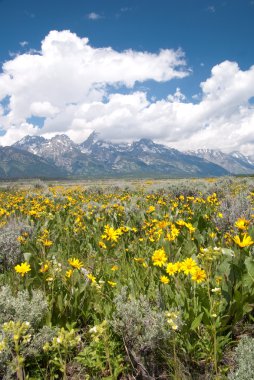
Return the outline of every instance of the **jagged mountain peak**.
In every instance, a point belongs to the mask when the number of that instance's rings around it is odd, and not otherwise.
[[[25,145],[34,144],[38,145],[54,143],[56,142],[66,144],[66,143],[73,144],[75,143],[66,135],[64,134],[58,134],[49,139],[47,139],[42,136],[33,136],[27,135],[12,145],[15,147],[17,147]]]
[[[136,141],[136,144],[142,145],[140,144],[149,145],[147,146],[152,145],[156,145],[153,141],[152,139],[146,138],[141,138],[140,140]]]
[[[131,146],[132,151],[141,152],[144,154],[162,154],[164,153],[174,155],[176,151],[178,154],[182,154],[180,152],[174,149],[161,144],[156,143],[152,140],[147,138],[143,138],[141,139],[133,142]]]
[[[48,144],[61,146],[61,147],[66,149],[70,148],[71,149],[75,147],[76,145],[67,135],[63,134],[57,134],[49,140],[48,139]]]
[[[79,145],[80,148],[82,153],[90,153],[92,151],[92,147],[100,141],[99,134],[98,132],[94,131],[88,136],[88,138],[80,144]]]
[[[22,150],[25,150],[29,152],[34,154],[38,154],[39,151],[41,146],[43,146],[48,140],[41,136],[34,136],[26,135],[20,140],[13,144],[13,147],[18,148]]]
[[[51,139],[51,141],[66,141],[74,143],[73,142],[66,134],[58,134],[54,136]]]
[[[95,130],[96,131],[94,131],[90,134],[86,140],[87,141],[92,141],[94,142],[99,140],[100,138],[100,133]]]
[[[120,144],[114,143],[110,141],[102,139],[100,135],[100,134],[95,131],[89,135],[89,136],[83,143],[79,144],[79,147],[82,153],[90,155],[96,155],[96,159],[100,158],[100,159],[104,160],[106,153],[106,157],[114,153],[119,152],[125,151],[129,149],[129,144],[124,143]]]
[[[27,135],[25,136],[20,140],[14,144],[12,145],[14,146],[18,146],[20,144],[24,144],[41,143],[47,141],[44,137],[40,136],[34,136],[36,135],[30,136],[31,135]]]
[[[84,146],[85,145],[90,145],[98,141],[99,139],[100,141],[100,134],[98,132],[94,131],[88,136],[88,138],[87,139],[83,141],[80,145]]]

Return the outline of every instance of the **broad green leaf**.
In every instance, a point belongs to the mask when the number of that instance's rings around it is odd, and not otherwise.
[[[193,321],[191,325],[190,329],[194,331],[200,324],[202,320],[204,312],[203,312],[199,314]]]
[[[29,263],[32,256],[32,253],[30,252],[26,252],[23,254],[24,256],[25,261]]]

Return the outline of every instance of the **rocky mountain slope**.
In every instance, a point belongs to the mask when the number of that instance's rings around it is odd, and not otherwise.
[[[145,177],[149,176],[158,177],[193,177],[216,176],[229,174],[227,170],[216,164],[203,159],[195,155],[190,155],[154,142],[148,139],[142,139],[131,144],[114,144],[110,142],[102,140],[98,134],[94,132],[82,144],[75,144],[70,138],[65,135],[58,135],[50,139],[46,139],[39,136],[27,136],[13,145],[15,147],[29,152],[41,157],[50,163],[55,165],[70,176],[108,177],[113,176],[132,176]]]
[[[60,178],[66,175],[64,170],[38,156],[24,150],[19,149],[14,147],[0,147],[0,179],[32,178]]]
[[[222,167],[226,170],[232,174],[254,174],[254,160],[249,157],[245,156],[239,152],[234,152],[227,154],[222,152],[218,150],[206,149],[200,149],[198,150],[185,152],[188,154],[202,158],[210,162],[212,162]]]

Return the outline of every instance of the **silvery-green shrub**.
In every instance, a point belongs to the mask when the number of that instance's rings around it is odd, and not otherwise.
[[[238,345],[235,350],[235,356],[236,368],[234,372],[232,372],[228,375],[228,379],[231,380],[253,380],[254,378],[254,338],[252,337],[245,337],[240,340],[240,342]]]
[[[166,317],[164,312],[150,302],[145,295],[141,295],[137,298],[132,297],[127,295],[127,289],[123,288],[120,294],[115,299],[116,310],[111,321],[111,325],[115,333],[122,337],[122,338],[130,356],[139,368],[144,379],[149,379],[154,377],[156,372],[155,359],[159,352],[164,348],[167,341],[170,336],[170,330],[167,325]]]
[[[10,219],[7,224],[3,226],[0,230],[0,272],[11,269],[15,265],[22,261],[23,257],[20,243],[17,238],[25,232],[30,234],[33,229],[23,221],[12,219]]]
[[[32,290],[31,296],[27,290],[20,291],[14,296],[9,286],[5,286],[0,289],[0,323],[11,321],[9,320],[25,322],[25,321],[30,322],[33,328],[37,328],[42,325],[43,321],[44,321],[48,311],[48,304],[45,295],[39,290]]]

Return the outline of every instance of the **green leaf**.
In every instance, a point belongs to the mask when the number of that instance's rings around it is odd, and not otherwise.
[[[58,294],[57,299],[58,309],[59,307],[60,312],[62,312],[64,307],[63,306],[63,302],[62,295],[60,294]]]
[[[235,255],[234,251],[231,249],[226,248],[222,248],[222,249],[221,251],[223,255],[231,257],[234,257]]]
[[[194,331],[200,324],[202,320],[204,312],[203,312],[199,314],[193,321],[191,325],[190,329]]]
[[[32,253],[30,252],[26,252],[23,254],[24,256],[25,261],[29,263],[32,256]]]
[[[248,273],[249,275],[253,280],[254,282],[254,261],[252,257],[247,257],[245,261],[245,265]]]

